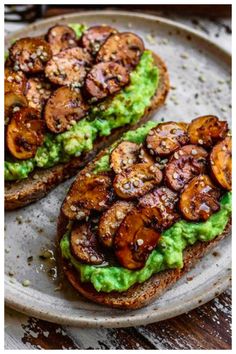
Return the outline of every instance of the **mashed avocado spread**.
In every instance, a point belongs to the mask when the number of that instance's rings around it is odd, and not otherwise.
[[[75,156],[79,156],[83,153],[92,149],[95,139],[101,136],[106,136],[110,134],[111,130],[128,124],[135,124],[143,115],[146,107],[150,105],[151,99],[157,90],[159,78],[159,73],[158,69],[154,64],[151,52],[146,50],[143,54],[138,65],[130,76],[130,81],[129,85],[113,98],[99,104],[92,106],[87,117],[82,119],[66,132],[55,135],[50,133],[46,134],[43,145],[39,147],[34,158],[22,161],[14,159],[7,159],[5,162],[5,180],[16,180],[26,178],[36,167],[43,168],[48,168],[62,162],[68,161]]]
[[[70,231],[67,232],[62,239],[60,245],[63,257],[70,261],[73,266],[79,271],[80,278],[82,282],[89,282],[93,284],[94,288],[98,291],[110,292],[113,291],[123,292],[136,283],[141,283],[150,278],[152,274],[159,272],[166,269],[179,268],[183,267],[183,251],[188,245],[192,245],[198,241],[206,242],[211,240],[223,232],[231,214],[231,193],[227,192],[221,200],[221,209],[210,217],[206,222],[193,223],[182,220],[176,223],[170,228],[163,232],[161,239],[156,249],[150,255],[145,265],[142,269],[134,271],[118,266],[92,266],[79,263],[71,254],[69,241],[70,235]]]

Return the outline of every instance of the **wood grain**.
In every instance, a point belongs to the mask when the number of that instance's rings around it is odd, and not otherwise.
[[[210,302],[188,313],[172,319],[149,325],[122,329],[89,329],[66,327],[18,314],[19,313],[6,308],[5,349],[20,349],[24,347],[38,349],[180,349],[184,350],[191,349],[231,349],[231,291],[228,290]]]

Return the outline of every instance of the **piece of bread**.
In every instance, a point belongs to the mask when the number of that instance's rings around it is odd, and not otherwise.
[[[153,55],[156,66],[158,66],[160,75],[158,88],[151,102],[150,106],[146,108],[145,113],[138,123],[137,123],[131,127],[127,125],[123,127],[115,129],[110,135],[99,139],[94,143],[93,150],[80,156],[82,157],[72,158],[67,164],[59,164],[53,167],[46,169],[35,169],[27,179],[5,183],[5,210],[13,210],[25,206],[42,198],[52,189],[65,180],[71,177],[77,173],[79,168],[81,168],[99,152],[100,150],[109,145],[120,137],[125,131],[136,128],[150,119],[150,115],[164,103],[169,90],[169,78],[166,65],[160,57],[153,53]]]
[[[174,269],[163,271],[154,275],[142,284],[136,284],[126,291],[121,293],[117,292],[112,292],[108,293],[96,291],[92,284],[88,283],[81,283],[78,271],[71,266],[67,260],[63,259],[60,251],[60,247],[59,243],[61,239],[66,232],[69,220],[61,211],[58,220],[57,237],[58,245],[58,255],[59,263],[65,276],[76,290],[85,297],[94,302],[116,308],[125,309],[135,309],[140,308],[155,300],[180,278],[185,273],[191,269],[196,263],[201,258],[220,242],[225,237],[230,234],[231,228],[231,220],[227,225],[223,233],[215,238],[214,240],[207,242],[198,242],[194,245],[187,248],[184,252],[184,267],[181,269]],[[89,163],[80,173],[81,174],[91,173],[100,157],[102,157],[105,151],[101,151],[94,160]]]

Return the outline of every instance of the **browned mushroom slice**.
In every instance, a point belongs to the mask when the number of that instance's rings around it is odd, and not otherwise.
[[[18,159],[28,159],[34,156],[39,146],[42,145],[44,138],[44,129],[45,127],[44,122],[40,119],[38,111],[37,111],[32,108],[22,108],[14,114],[7,128],[6,139],[7,146],[12,155]]]
[[[96,61],[99,62],[107,62],[111,61],[116,62],[126,67],[130,71],[137,65],[144,50],[144,44],[141,38],[134,34],[130,32],[125,32],[123,33],[119,33],[111,35],[105,42],[101,47],[97,54]]]
[[[53,54],[54,55],[58,54],[61,51],[68,48],[72,48],[77,46],[76,34],[74,30],[72,28],[65,25],[55,25],[49,29],[47,35],[46,34],[46,39],[50,44]]]
[[[55,133],[60,133],[64,131],[69,129],[74,124],[86,115],[89,107],[84,101],[82,96],[79,90],[73,90],[67,87],[61,87],[54,92],[47,101],[44,112],[45,121],[49,130]]]
[[[151,226],[159,231],[161,231],[168,228],[179,218],[179,214],[176,212],[176,208],[178,200],[177,194],[166,187],[160,187],[147,194],[141,198],[138,205],[141,215],[142,213],[143,218],[146,222],[146,224]]]
[[[170,122],[165,123],[161,123],[156,127],[150,130],[147,136],[146,141],[146,145],[151,155],[157,155],[161,157],[165,157],[169,155],[175,151],[183,145],[187,144],[189,139],[188,138],[187,129],[186,124],[182,123]]]
[[[10,58],[14,61],[14,70],[19,69],[27,73],[34,73],[43,72],[46,62],[52,58],[52,52],[50,46],[46,41],[40,38],[21,38],[14,43],[9,50],[10,54]]]
[[[95,26],[88,28],[84,33],[81,39],[81,45],[94,56],[97,53],[101,46],[106,40],[110,35],[117,33],[117,30],[109,26]]]
[[[206,168],[207,158],[208,154],[206,150],[196,145],[185,145],[174,153],[169,161],[166,166],[165,171],[165,181],[168,186],[172,189],[176,191],[181,190],[194,176],[205,173]]]
[[[116,194],[121,198],[125,199],[129,199],[141,196],[149,192],[152,188],[160,183],[162,179],[162,172],[154,165],[147,164],[143,163],[140,163],[128,168],[124,171],[117,175],[116,176],[113,182],[113,186]]]
[[[139,158],[142,163],[146,163],[153,164],[155,163],[155,158],[154,156],[149,154],[147,150],[143,145],[140,149],[139,154]]]
[[[231,190],[232,186],[232,139],[229,135],[225,139],[214,146],[210,154],[210,163],[212,172],[214,177],[221,187],[228,190]]]
[[[193,178],[185,187],[180,197],[180,210],[183,215],[185,219],[192,221],[205,221],[215,212],[219,210],[220,206],[218,200],[220,196],[220,191],[215,187],[210,179],[208,175],[200,175]]]
[[[36,109],[41,113],[43,109],[46,102],[50,96],[52,91],[51,86],[51,84],[46,82],[42,79],[36,77],[32,77],[27,81],[26,90],[26,99],[27,97],[29,107]]]
[[[110,177],[106,174],[93,175],[88,174],[84,175],[79,175],[76,179],[72,185],[66,198],[63,203],[62,208],[63,213],[71,220],[80,220],[90,214],[90,210],[102,211],[106,209],[111,201],[112,197],[112,191],[111,189],[112,185]]]
[[[118,230],[115,235],[114,240],[114,246],[115,254],[119,262],[123,267],[134,270],[142,268],[144,266],[147,259],[152,250],[155,248],[159,240],[160,236],[159,232],[156,231],[146,226],[144,221],[140,212],[136,207],[130,211],[122,222]]]
[[[80,87],[83,85],[85,77],[87,73],[90,69],[92,61],[91,55],[82,48],[77,47],[75,48],[67,49],[62,51],[58,54],[53,56],[51,60],[47,64],[45,69],[45,73],[49,80],[54,83],[60,85],[65,86]]]
[[[4,110],[5,124],[8,124],[11,118],[12,114],[20,110],[21,107],[26,107],[28,106],[28,102],[26,98],[22,93],[14,92],[7,92],[4,97]]]
[[[104,259],[103,255],[100,251],[98,247],[98,243],[95,235],[88,224],[80,224],[76,223],[73,227],[71,232],[70,245],[71,251],[75,258],[84,263],[93,265],[97,265],[103,263]]]
[[[130,210],[132,209],[133,205],[132,203],[124,201],[117,201],[106,211],[105,211],[100,219],[99,224],[98,230],[100,239],[104,246],[111,248],[113,244],[113,239],[116,232],[122,221]]]
[[[115,173],[119,173],[123,170],[131,166],[137,162],[138,160],[139,145],[138,144],[127,141],[122,141],[112,152],[110,158],[110,164],[113,169]]]
[[[85,81],[85,88],[87,95],[91,98],[95,98],[98,100],[103,99],[110,95],[112,95],[120,91],[122,87],[129,83],[129,74],[127,70],[122,66],[117,63],[111,62],[106,63],[101,63],[94,65],[92,69],[88,74]]]
[[[190,138],[190,142],[193,144],[197,144],[201,145],[205,147],[210,147],[220,140],[225,137],[228,130],[228,125],[226,121],[221,121],[215,116],[210,115],[208,116],[202,116],[195,119],[191,122],[188,129],[188,133]]]
[[[19,71],[17,72],[9,68],[5,68],[4,75],[4,89],[5,93],[10,92],[24,94],[26,86],[26,78],[23,72],[21,71]]]

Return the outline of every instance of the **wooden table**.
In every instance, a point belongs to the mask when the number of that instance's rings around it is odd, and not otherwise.
[[[5,319],[5,349],[231,349],[231,290],[229,289],[219,296],[210,302],[188,313],[175,318],[150,325],[123,329],[91,329],[77,328],[62,326],[23,315],[7,308]],[[231,23],[230,19],[218,18],[211,19],[190,15],[184,17],[179,14],[173,13],[168,10],[163,12],[159,9],[157,15],[164,15],[170,18],[190,26],[204,33],[228,50],[231,51]],[[7,23],[5,27],[6,33],[13,31],[23,26],[23,23],[19,24]]]

